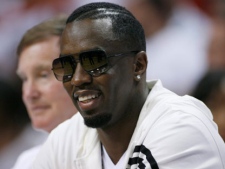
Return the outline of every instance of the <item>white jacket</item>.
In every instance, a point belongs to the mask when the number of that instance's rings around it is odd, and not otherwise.
[[[158,168],[163,169],[225,169],[225,145],[218,133],[217,126],[212,120],[212,115],[208,108],[201,102],[189,96],[178,96],[167,89],[163,88],[160,81],[150,81],[148,85],[151,91],[142,109],[133,135],[125,155],[124,169],[127,168],[135,169],[139,168],[156,169]],[[96,129],[89,128],[84,125],[83,119],[79,113],[78,113],[62,124],[53,131],[47,141],[44,145],[33,165],[33,169],[102,169],[101,148]]]

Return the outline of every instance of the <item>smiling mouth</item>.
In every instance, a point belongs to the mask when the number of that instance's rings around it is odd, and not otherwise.
[[[76,92],[75,92],[73,96],[75,102],[76,100],[78,108],[78,109],[85,114],[90,114],[94,110],[99,108],[100,107],[101,107],[103,101],[101,92],[97,90],[80,90]]]
[[[85,103],[89,102],[94,99],[99,97],[99,95],[95,94],[91,95],[83,96],[79,96],[78,99],[79,102],[84,102]]]

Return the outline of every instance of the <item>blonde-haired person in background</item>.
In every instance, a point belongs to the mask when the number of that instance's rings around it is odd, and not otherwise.
[[[63,86],[62,83],[56,80],[52,71],[52,61],[59,56],[60,50],[59,44],[61,34],[65,26],[66,16],[62,15],[56,17],[41,23],[28,30],[24,35],[18,46],[17,52],[18,58],[18,64],[17,73],[22,81],[22,97],[32,122],[33,127],[37,129],[43,130],[49,133],[59,124],[69,118],[73,116],[77,111],[70,98]],[[13,169],[26,169],[31,168],[31,165],[36,155],[40,148],[40,146],[28,150],[22,153],[19,157]]]

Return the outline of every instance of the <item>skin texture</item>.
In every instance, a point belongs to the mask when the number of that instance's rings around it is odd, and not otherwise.
[[[86,124],[97,129],[100,139],[111,159],[116,164],[127,148],[137,122],[138,116],[148,94],[148,90],[145,81],[145,72],[147,64],[147,58],[145,52],[140,52],[137,54],[132,54],[126,57],[118,58],[110,58],[110,63],[114,66],[105,73],[97,77],[92,77],[87,73],[84,70],[78,62],[75,72],[71,81],[64,83],[64,86],[71,97],[75,105],[83,117]],[[96,49],[104,49],[108,55],[132,51],[124,48],[123,42],[113,40],[113,36],[111,22],[109,19],[102,19],[94,20],[87,19],[67,24],[66,28],[63,33],[61,41],[61,55],[75,54],[84,51]],[[78,96],[94,96],[97,98],[87,100],[84,102],[78,102]],[[137,75],[141,75],[141,80],[136,79]]]
[[[49,132],[55,128],[60,123],[74,115],[77,111],[68,95],[63,86],[62,83],[56,80],[52,71],[52,60],[58,57],[60,52],[59,49],[59,36],[52,36],[47,40],[41,41],[29,46],[24,49],[19,57],[17,73],[22,81],[22,97],[32,122],[33,128],[41,129],[45,131]]]

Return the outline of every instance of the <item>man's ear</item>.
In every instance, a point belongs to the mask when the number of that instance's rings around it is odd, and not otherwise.
[[[146,52],[142,51],[138,53],[137,53],[135,57],[134,64],[134,76],[135,80],[139,81],[141,78],[143,74],[145,74],[147,68],[147,64],[148,62]]]

